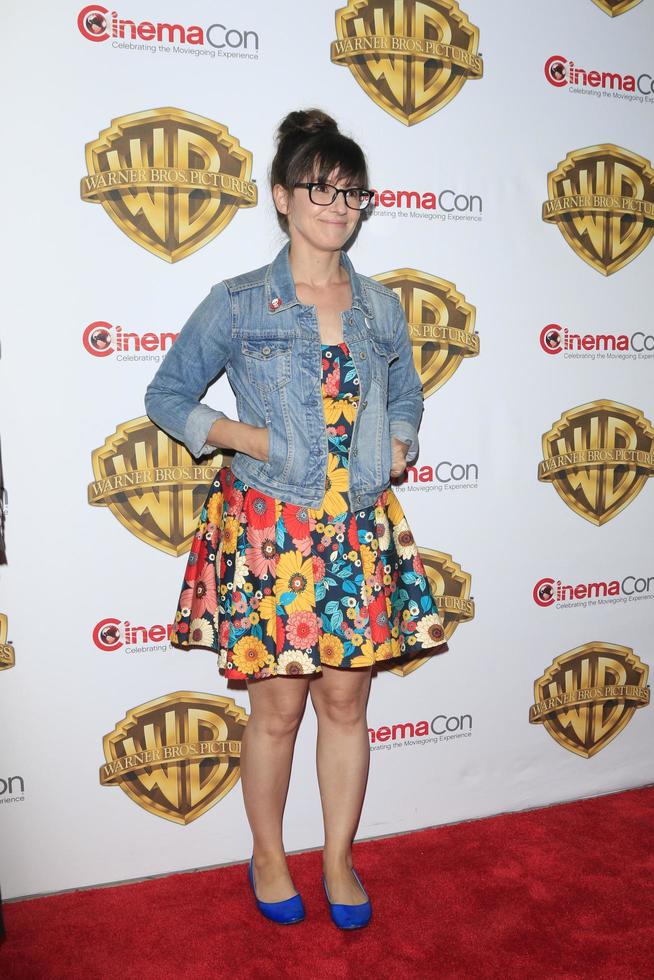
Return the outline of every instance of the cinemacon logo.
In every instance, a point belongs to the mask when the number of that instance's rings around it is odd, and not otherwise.
[[[544,72],[547,80],[553,87],[562,88],[568,86],[575,86],[633,93],[637,92],[648,96],[654,94],[654,77],[648,73],[642,73],[638,76],[603,70],[589,70],[578,66],[572,61],[560,55],[553,55],[545,61]]]
[[[419,467],[407,466],[398,484],[401,488],[404,484],[421,483],[439,483],[443,484],[460,483],[467,481],[477,481],[479,477],[478,463],[455,463],[448,461],[441,461],[433,465],[426,464]]]
[[[82,335],[82,343],[87,352],[95,357],[103,358],[116,354],[119,361],[126,360],[143,359],[142,355],[138,358],[127,356],[131,354],[143,355],[144,352],[165,352],[174,342],[179,334],[169,332],[157,333],[149,331],[141,333],[126,330],[120,325],[115,326],[106,321],[94,321],[85,328]]]
[[[381,726],[375,729],[369,727],[368,732],[371,744],[404,741],[411,739],[424,739],[435,734],[445,740],[449,737],[453,738],[468,737],[472,727],[472,716],[468,714],[448,716],[444,714],[438,714],[431,720],[410,721]]]
[[[598,604],[633,601],[651,598],[654,593],[654,576],[641,576],[629,575],[620,580],[602,581],[585,583],[567,584],[558,579],[547,577],[540,579],[533,588],[533,598],[536,604],[541,607],[581,604]]]
[[[623,334],[578,333],[556,323],[549,323],[540,332],[540,346],[545,353],[555,355],[567,351],[601,351],[605,352],[622,351],[633,351],[637,353],[654,352],[654,335],[638,331],[630,336]]]
[[[23,777],[19,776],[12,776],[10,777],[0,777],[0,803],[9,803],[24,799],[25,789],[25,783]]]
[[[165,625],[157,624],[150,626],[133,625],[128,621],[122,621],[116,618],[108,617],[98,622],[94,627],[92,635],[95,647],[104,652],[115,652],[124,647],[129,647],[137,649],[146,649],[153,645],[167,646],[173,628],[172,624]]]
[[[142,21],[120,17],[117,12],[96,4],[85,6],[80,12],[77,19],[77,25],[80,32],[87,40],[94,42],[102,42],[112,39],[117,43],[121,40],[150,42],[151,41],[168,44],[185,44],[202,46],[206,43],[216,49],[234,49],[259,50],[259,36],[254,30],[241,30],[216,22],[206,28],[196,25],[184,26],[178,23]],[[122,46],[118,43],[113,46]]]
[[[445,189],[439,192],[428,191],[423,193],[416,190],[388,188],[374,191],[374,208],[389,209],[393,208],[415,210],[439,210],[447,214],[464,213],[481,214],[483,210],[483,203],[480,195],[458,192],[452,189]]]

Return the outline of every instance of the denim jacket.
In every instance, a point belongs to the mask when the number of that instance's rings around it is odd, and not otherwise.
[[[302,304],[297,298],[286,245],[269,265],[216,284],[189,318],[146,389],[145,404],[148,416],[172,437],[184,443],[194,458],[216,451],[206,440],[213,421],[228,416],[200,401],[209,385],[224,368],[235,397],[239,421],[269,428],[269,455],[265,462],[238,451],[234,456],[231,469],[240,480],[274,497],[302,506],[319,507],[325,494],[328,447],[321,392],[321,340],[315,306]],[[409,444],[407,462],[412,462],[418,454],[418,429],[423,407],[422,385],[415,369],[404,311],[396,294],[375,280],[357,274],[344,251],[340,260],[350,276],[353,306],[342,314],[344,339],[353,357],[359,379],[359,401],[349,453],[349,506],[354,511],[369,507],[390,482],[391,435]]]

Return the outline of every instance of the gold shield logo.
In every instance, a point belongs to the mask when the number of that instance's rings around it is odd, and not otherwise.
[[[372,277],[396,292],[402,304],[407,321],[413,349],[414,362],[421,379],[425,398],[432,394],[449,380],[459,367],[463,359],[479,355],[479,336],[475,331],[476,311],[454,284],[444,279],[410,268],[402,268]]]
[[[532,724],[542,723],[550,735],[566,749],[585,758],[590,758],[602,749],[626,727],[637,708],[650,704],[650,690],[647,682],[649,669],[629,647],[603,642],[591,642],[577,647],[555,658],[552,664],[534,684],[535,703],[530,707],[529,720]]]
[[[398,120],[409,126],[424,120],[450,102],[459,92],[467,80],[483,77],[483,61],[478,54],[479,32],[454,0],[352,0],[335,14],[337,38],[331,45],[331,59],[333,63],[347,66],[368,96]]]
[[[557,168],[548,174],[548,200],[544,202],[542,216],[544,221],[557,224],[563,236],[575,253],[596,270],[607,276],[624,267],[647,247],[654,233],[654,172],[649,161],[635,153],[612,144],[602,144],[570,152]]]
[[[8,617],[4,614],[0,614],[0,670],[9,669],[15,666],[15,653],[13,644],[8,641]]]
[[[449,554],[427,548],[418,548],[444,626],[444,639],[448,643],[460,623],[472,620],[475,614],[474,601],[470,596],[471,586],[471,575],[463,571],[460,565]],[[429,661],[433,655],[417,657],[389,669],[398,676],[406,676]]]
[[[82,200],[100,203],[110,217],[128,237],[155,255],[172,263],[188,256],[218,235],[232,219],[240,207],[250,207],[257,203],[257,185],[251,181],[252,156],[221,123],[175,108],[161,108],[118,117],[93,141],[86,145],[87,175],[81,181]]]
[[[542,438],[543,458],[538,467],[538,479],[552,483],[560,496],[573,511],[597,526],[607,523],[634,500],[654,471],[654,428],[639,409],[608,400],[598,400],[566,411]]]
[[[108,506],[113,515],[133,534],[148,544],[168,554],[177,557],[189,550],[201,510],[217,468],[230,461],[230,457],[220,454],[211,458],[211,463],[195,464],[185,447],[173,440],[153,424],[148,417],[141,417],[118,425],[114,434],[106,439],[104,445],[92,452],[94,480],[88,487],[88,503],[94,506]]]
[[[100,785],[118,785],[136,803],[149,812],[182,825],[187,825],[205,813],[232,790],[240,776],[240,758],[242,735],[249,716],[230,698],[201,693],[181,691],[153,700],[128,711],[112,732],[104,736],[104,753],[106,761],[100,768]]]
[[[596,5],[607,14],[612,17],[617,16],[626,12],[639,4],[642,0],[592,0]]]

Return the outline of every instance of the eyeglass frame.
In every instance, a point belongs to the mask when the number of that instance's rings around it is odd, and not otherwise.
[[[374,199],[375,190],[369,188],[357,187],[338,188],[334,185],[324,181],[314,181],[310,182],[301,182],[293,185],[294,188],[307,188],[311,202],[320,206],[329,206],[335,202],[339,193],[342,193],[346,206],[351,210],[362,212],[367,209]],[[311,192],[314,186],[321,186],[334,188],[334,193],[331,201],[325,204],[317,204],[311,196]],[[370,195],[369,199],[363,207],[353,207],[348,203],[346,195],[351,191],[364,191]]]

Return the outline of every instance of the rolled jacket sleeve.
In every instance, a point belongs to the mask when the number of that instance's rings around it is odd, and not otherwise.
[[[215,450],[206,440],[215,420],[227,417],[224,412],[214,409],[200,401],[209,385],[229,362],[231,348],[231,300],[225,283],[217,283],[185,323],[177,339],[165,357],[147,388],[145,396],[145,409],[150,419],[173,438],[185,444],[191,455],[197,458]]]
[[[410,463],[417,459],[419,448],[418,430],[423,412],[423,393],[421,380],[415,367],[406,318],[400,302],[395,296],[396,308],[394,327],[394,344],[398,357],[389,365],[389,388],[388,407],[391,436],[409,444],[406,461]]]

